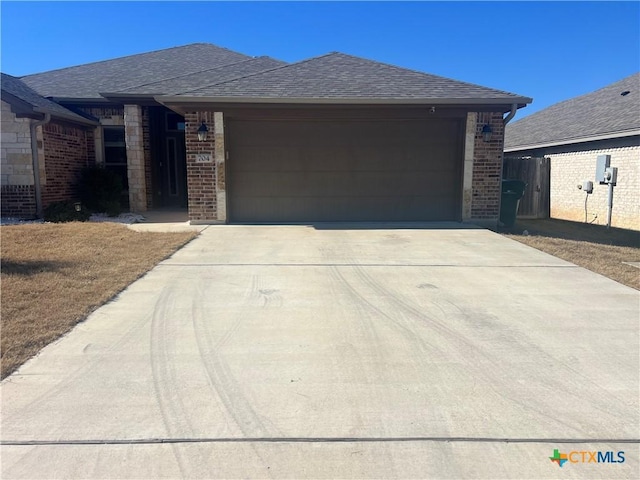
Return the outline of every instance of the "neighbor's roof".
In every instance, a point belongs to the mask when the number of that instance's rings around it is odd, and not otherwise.
[[[214,101],[270,102],[277,101],[309,103],[314,101],[325,102],[342,102],[419,103],[428,102],[439,103],[514,104],[522,105],[532,102],[530,98],[502,91],[398,67],[340,53],[336,52],[321,56],[202,88],[195,89],[178,95],[158,99],[165,102],[192,101]]]
[[[210,44],[198,43],[92,63],[21,77],[25,83],[42,95],[48,97],[73,99],[88,98],[102,99],[99,92],[116,92],[165,79],[169,79],[247,60],[252,57]]]
[[[1,82],[2,100],[12,105],[20,107],[25,113],[50,114],[56,117],[82,123],[96,124],[97,123],[71,111],[64,107],[40,95],[18,78],[2,73],[1,76]]]
[[[204,70],[194,73],[182,74],[175,77],[118,90],[113,93],[140,94],[177,94],[197,88],[205,87],[210,85],[256,73],[269,69],[285,65],[287,63],[265,56],[254,58],[248,58],[236,63],[216,67]]]
[[[506,126],[505,135],[505,151],[527,150],[532,148],[575,143],[640,134],[640,72],[591,93],[558,103]]]

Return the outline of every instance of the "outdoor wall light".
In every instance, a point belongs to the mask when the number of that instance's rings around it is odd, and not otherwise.
[[[199,127],[197,131],[198,139],[201,142],[206,141],[207,138],[208,128],[204,121],[202,121],[202,123],[200,127]]]
[[[75,202],[74,204],[74,208],[76,212],[80,212],[82,208],[80,202]]]
[[[492,133],[492,129],[490,125],[489,124],[485,124],[482,129],[482,133],[483,139],[485,142],[489,142],[491,139]]]

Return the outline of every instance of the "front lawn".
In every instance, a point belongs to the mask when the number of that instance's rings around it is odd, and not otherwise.
[[[640,291],[640,269],[622,262],[640,262],[640,232],[614,228],[608,230],[603,226],[554,219],[524,220],[519,219],[514,227],[503,233],[510,238],[605,276]],[[521,235],[526,230],[529,235]]]
[[[1,253],[1,334],[0,374],[3,379],[47,345],[64,334],[98,307],[106,302],[154,266],[196,236],[196,233],[145,233],[135,232],[120,224],[108,223],[73,223],[62,224],[31,224],[0,227]]]

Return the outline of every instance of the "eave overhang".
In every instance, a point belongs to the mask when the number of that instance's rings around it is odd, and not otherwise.
[[[180,95],[152,95],[158,102],[167,103],[247,103],[258,104],[262,103],[315,104],[368,104],[383,105],[387,104],[396,105],[481,105],[485,104],[510,106],[516,103],[520,109],[533,101],[527,97],[501,98],[385,98],[350,98],[344,97],[336,98],[314,97],[247,97],[243,96],[215,97]]]
[[[99,125],[98,121],[92,120],[70,112],[67,114],[63,112],[53,111],[40,107],[36,107],[25,101],[7,92],[2,91],[2,99],[11,105],[12,112],[19,118],[30,118],[40,120],[44,118],[46,114],[50,114],[54,118],[59,119],[78,124],[84,125],[95,126]]]
[[[159,94],[139,94],[131,93],[133,94],[114,92],[112,93],[108,92],[102,93],[101,91],[100,95],[111,103],[147,106],[157,106],[161,104],[154,98]]]
[[[497,98],[414,98],[410,99],[402,98],[313,98],[309,97],[299,98],[267,97],[210,97],[179,95],[155,95],[155,101],[175,111],[183,112],[189,109],[216,108],[223,108],[243,106],[307,106],[311,107],[330,106],[339,106],[346,107],[350,106],[403,107],[431,107],[466,108],[470,110],[494,111],[509,112],[515,103],[519,109],[532,102],[532,98],[522,97],[515,97],[511,99]]]
[[[635,136],[640,136],[640,129],[633,129],[631,130],[607,133],[598,135],[594,135],[583,137],[579,137],[548,142],[539,143],[527,145],[522,145],[510,147],[505,147],[504,151],[508,153],[513,152],[534,150],[542,148],[561,146],[604,140]]]

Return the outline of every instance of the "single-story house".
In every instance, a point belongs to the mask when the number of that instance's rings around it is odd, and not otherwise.
[[[96,161],[126,176],[130,209],[139,212],[164,207],[187,207],[191,223],[361,221],[466,221],[495,227],[499,214],[504,124],[532,99],[523,96],[338,53],[329,54],[290,64],[267,57],[251,57],[209,44],[195,44],[26,76],[20,79],[39,94],[72,111],[95,119],[100,123],[94,134]]]
[[[596,160],[599,155],[611,155],[611,167],[618,167],[617,183],[614,189],[612,225],[617,227],[640,230],[640,72],[591,93],[558,103],[508,125],[505,134],[505,156],[512,157],[550,158],[550,215],[554,218],[585,222],[599,224],[606,224],[608,186],[595,183]],[[588,199],[584,190],[577,188],[585,181],[594,181],[593,193]]]

